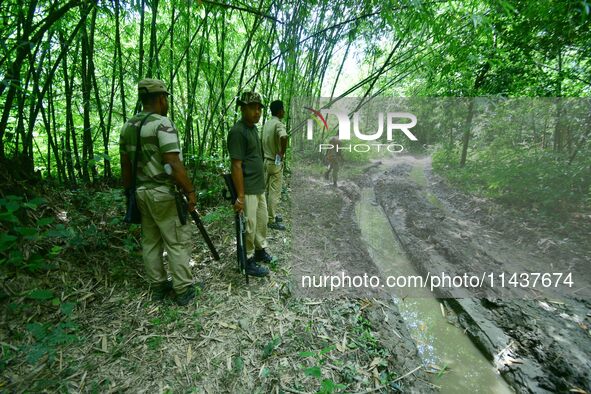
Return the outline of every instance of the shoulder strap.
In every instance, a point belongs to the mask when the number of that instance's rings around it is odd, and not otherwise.
[[[154,112],[151,112],[143,118],[137,131],[136,149],[132,171],[132,184],[131,186],[132,190],[136,190],[137,171],[137,167],[139,156],[141,153],[141,140],[140,142],[141,134],[141,129],[147,119],[150,115],[154,114]]]

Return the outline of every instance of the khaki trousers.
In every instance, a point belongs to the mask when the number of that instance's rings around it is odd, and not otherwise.
[[[246,246],[247,258],[253,257],[255,249],[259,250],[267,247],[266,235],[267,233],[267,207],[265,193],[257,195],[245,195],[244,208],[244,215],[246,223]]]
[[[329,174],[332,170],[332,176],[333,184],[337,185],[339,169],[340,166],[338,160],[336,160],[332,162],[329,162],[329,166],[327,171],[325,174],[326,178],[328,178]]]
[[[281,197],[282,185],[283,163],[278,166],[273,161],[265,159],[266,190],[268,197],[268,203],[267,207],[269,223],[274,223],[277,212],[277,207]]]
[[[143,259],[148,282],[152,284],[160,284],[168,280],[162,259],[163,251],[167,251],[169,269],[172,277],[173,288],[177,294],[183,293],[193,283],[191,270],[189,265],[191,246],[190,242],[191,233],[189,224],[181,225],[178,216],[173,192],[166,185],[152,189],[145,189],[141,188],[136,191],[138,205],[142,215],[142,247]]]

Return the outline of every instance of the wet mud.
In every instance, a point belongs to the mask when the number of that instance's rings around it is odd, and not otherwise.
[[[517,392],[591,392],[591,306],[589,295],[591,281],[589,273],[591,260],[587,243],[580,235],[565,233],[560,227],[535,225],[512,212],[507,212],[485,199],[468,196],[446,185],[444,181],[432,173],[429,158],[417,158],[410,156],[400,156],[369,169],[369,175],[357,180],[365,186],[373,185],[378,203],[382,206],[395,233],[415,268],[424,276],[430,273],[445,272],[451,275],[480,275],[485,272],[498,274],[559,272],[572,273],[573,286],[559,285],[546,288],[509,285],[475,289],[456,287],[436,290],[435,294],[457,313],[454,323],[464,328],[473,341],[494,364],[502,375]]]
[[[336,188],[315,174],[294,174],[291,183],[292,246],[291,255],[294,294],[305,299],[352,298],[364,300],[363,316],[367,321],[371,336],[376,340],[375,349],[381,353],[385,354],[386,368],[401,377],[408,373],[406,377],[380,390],[386,392],[436,392],[435,387],[429,383],[430,376],[424,369],[414,341],[408,331],[395,303],[380,296],[376,290],[370,289],[363,293],[357,289],[341,288],[331,292],[326,287],[302,288],[300,279],[304,275],[319,275],[341,273],[352,276],[357,275],[379,275],[379,270],[373,263],[361,238],[360,231],[355,221],[355,203],[359,198],[359,189],[355,184],[348,182]]]

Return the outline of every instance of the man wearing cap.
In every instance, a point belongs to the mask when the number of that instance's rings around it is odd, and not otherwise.
[[[189,264],[191,247],[190,241],[191,233],[189,224],[182,225],[179,219],[174,192],[175,183],[187,196],[189,211],[194,211],[196,203],[195,191],[182,163],[182,156],[177,131],[173,123],[167,118],[169,93],[162,81],[154,79],[142,79],[138,85],[138,95],[143,105],[143,110],[125,123],[121,130],[120,141],[120,153],[123,184],[128,197],[132,183],[132,171],[136,150],[138,129],[142,122],[140,138],[140,155],[137,161],[136,196],[142,217],[142,252],[147,279],[152,290],[153,299],[162,301],[172,289],[176,294],[176,302],[180,305],[186,305],[196,296]],[[167,252],[169,269],[172,277],[172,283],[167,280],[167,275],[163,263],[163,251]],[[170,177],[165,170],[165,165],[169,165],[172,172]]]
[[[268,217],[265,190],[264,170],[262,152],[258,130],[255,124],[259,122],[263,106],[261,96],[254,92],[244,92],[237,102],[240,107],[242,117],[230,130],[227,140],[227,146],[231,160],[231,174],[238,197],[234,205],[235,212],[244,212],[246,223],[246,248],[247,256],[246,273],[252,276],[263,277],[269,275],[269,270],[257,264],[259,262],[272,262],[272,257],[264,250],[267,246],[266,235]]]
[[[283,102],[279,100],[271,102],[270,107],[272,118],[266,122],[263,128],[263,136],[262,140],[265,163],[266,185],[268,213],[268,227],[279,230],[285,230],[285,226],[281,223],[282,219],[277,213],[277,206],[281,197],[283,166],[283,161],[287,146],[288,138],[285,125],[281,121],[285,114]]]

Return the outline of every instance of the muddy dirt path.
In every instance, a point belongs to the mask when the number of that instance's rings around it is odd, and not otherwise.
[[[303,302],[309,299],[342,303],[350,299],[361,300],[364,324],[366,324],[369,344],[358,340],[362,356],[357,354],[356,359],[370,358],[374,364],[379,362],[379,370],[381,374],[395,373],[398,377],[395,382],[376,391],[427,392],[437,392],[437,386],[429,383],[431,376],[425,371],[415,343],[408,331],[395,303],[379,294],[377,289],[353,289],[344,287],[332,290],[325,286],[302,287],[302,277],[342,273],[350,276],[379,275],[379,270],[372,262],[355,221],[355,204],[359,199],[359,189],[353,182],[346,182],[345,186],[335,188],[312,172],[293,174],[291,182],[291,232],[292,236],[290,257],[294,294]]]
[[[591,334],[590,273],[591,253],[583,237],[561,233],[552,227],[536,227],[523,218],[507,213],[487,200],[468,196],[449,187],[431,171],[430,159],[407,156],[396,156],[371,169],[358,183],[374,186],[377,201],[383,208],[408,257],[423,276],[444,272],[450,275],[494,275],[496,282],[494,288],[481,288],[476,291],[454,286],[436,291],[437,297],[446,298],[446,304],[458,313],[458,322],[489,359],[493,360],[504,377],[518,392],[591,392]],[[547,281],[534,287],[532,273],[560,273],[564,274],[561,283]],[[517,282],[508,283],[515,272]],[[503,286],[500,277],[503,272],[505,276]],[[570,281],[563,281],[570,272]]]

